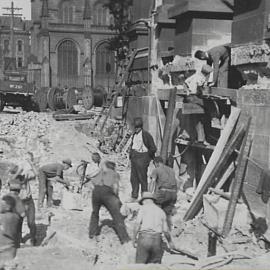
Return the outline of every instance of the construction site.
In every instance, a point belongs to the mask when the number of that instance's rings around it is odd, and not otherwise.
[[[22,8],[11,1],[0,18],[0,270],[97,269],[133,270],[238,269],[270,270],[270,120],[270,2],[266,0],[85,0],[31,0],[31,19],[21,19]]]

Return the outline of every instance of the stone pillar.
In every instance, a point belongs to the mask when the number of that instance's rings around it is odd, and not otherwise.
[[[49,43],[49,36],[47,35],[41,38],[42,50],[42,61],[41,78],[41,87],[50,87],[50,62]]]
[[[86,38],[84,42],[84,85],[92,86],[91,76],[92,64],[91,47],[92,49],[92,40],[88,38]]]

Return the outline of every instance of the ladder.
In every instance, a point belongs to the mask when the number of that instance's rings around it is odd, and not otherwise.
[[[133,63],[135,58],[138,51],[136,48],[129,57],[128,63],[125,69],[124,73],[122,73],[118,76],[120,76],[120,81],[118,85],[116,87],[116,91],[107,110],[104,110],[100,118],[104,115],[105,117],[100,129],[100,134],[102,133],[109,116],[116,100],[118,95],[119,94],[121,93],[123,85],[127,79],[129,74],[129,71]]]

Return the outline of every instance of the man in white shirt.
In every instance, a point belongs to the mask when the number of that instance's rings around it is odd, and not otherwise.
[[[130,179],[132,188],[131,201],[136,201],[138,197],[140,186],[141,188],[141,192],[146,192],[148,187],[147,178],[147,174],[148,168],[150,161],[154,158],[156,150],[157,150],[152,136],[148,132],[143,129],[143,123],[142,118],[135,118],[134,123],[135,131],[132,138],[131,149],[130,153],[131,167],[131,175]]]
[[[174,249],[174,245],[171,238],[169,231],[165,212],[159,207],[154,203],[155,199],[153,194],[149,192],[144,192],[140,202],[143,205],[139,211],[134,229],[134,240],[133,238],[134,245],[137,249],[136,254],[136,263],[146,264],[151,263],[161,263],[162,258],[163,254],[162,241],[162,233],[165,236],[171,249]]]

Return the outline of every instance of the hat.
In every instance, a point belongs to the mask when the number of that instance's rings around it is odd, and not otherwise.
[[[206,64],[202,66],[201,72],[204,73],[208,74],[212,72],[213,70],[211,66]]]
[[[141,199],[139,200],[139,204],[142,204],[143,200],[148,199],[153,199],[151,200],[156,201],[156,199],[153,193],[149,192],[143,192]]]
[[[65,164],[70,165],[68,166],[72,167],[72,163],[71,159],[64,159],[62,162]]]

